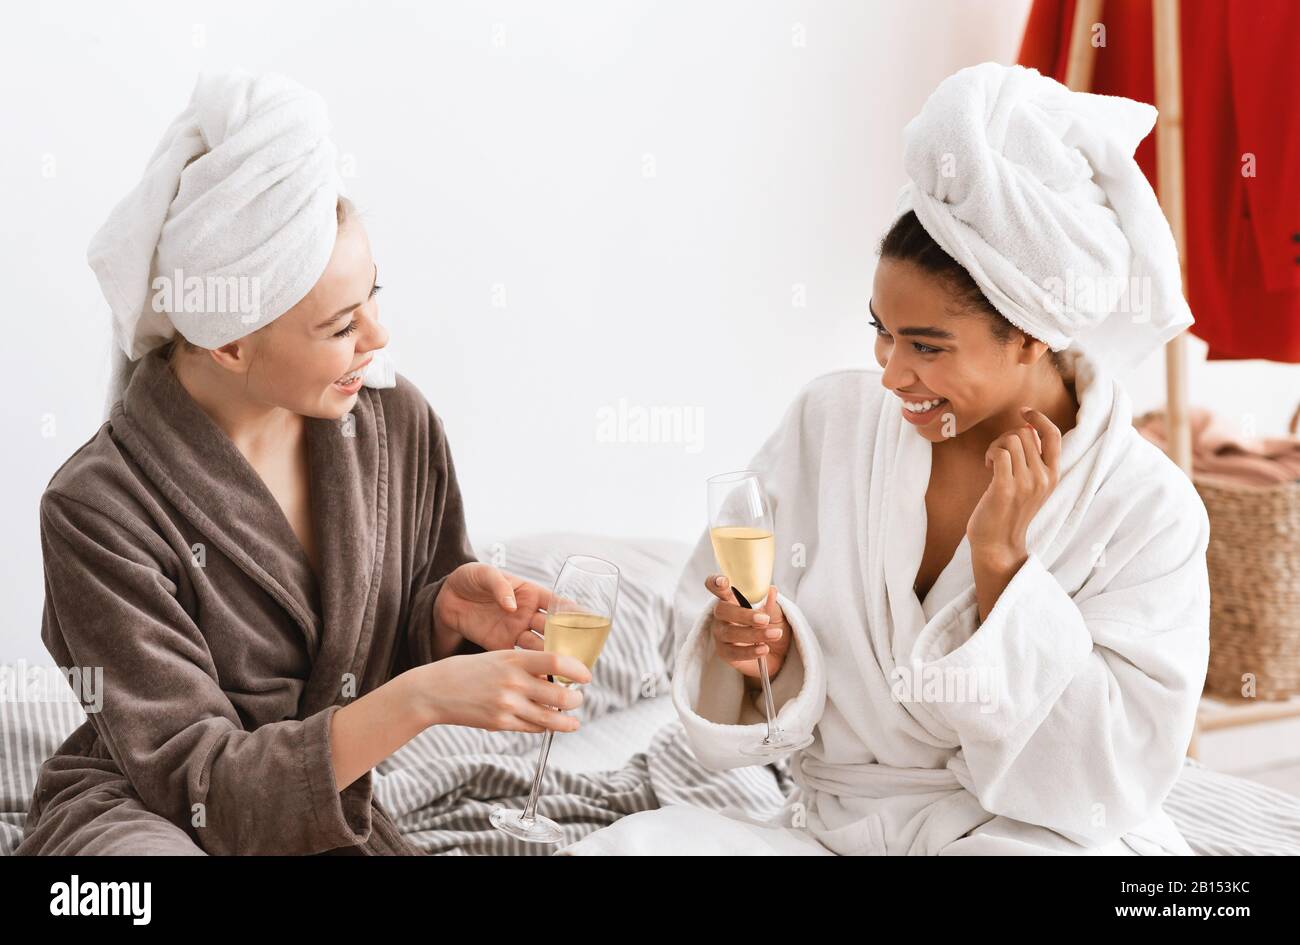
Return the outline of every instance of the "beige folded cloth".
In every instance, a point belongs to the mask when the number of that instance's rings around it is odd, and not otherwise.
[[[1196,479],[1251,486],[1266,486],[1300,480],[1300,436],[1295,435],[1300,409],[1294,415],[1290,424],[1291,434],[1271,437],[1244,437],[1232,430],[1227,423],[1207,409],[1194,407],[1189,409],[1193,458],[1193,474]],[[1134,426],[1149,440],[1164,449],[1167,439],[1164,411],[1151,411],[1134,419]]]

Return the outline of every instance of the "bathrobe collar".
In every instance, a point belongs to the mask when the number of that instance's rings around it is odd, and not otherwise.
[[[142,357],[121,400],[112,407],[111,422],[115,435],[153,483],[198,532],[265,589],[290,613],[303,630],[310,655],[317,657],[325,626],[348,627],[354,653],[373,615],[385,537],[387,489],[387,456],[381,399],[364,388],[350,413],[340,420],[306,418],[313,524],[323,570],[319,582],[298,538],[269,488],[228,436],[192,399],[157,349]],[[336,654],[348,661],[353,654]]]

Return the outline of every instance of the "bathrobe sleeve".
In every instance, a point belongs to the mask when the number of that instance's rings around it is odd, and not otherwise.
[[[441,419],[420,397],[426,416],[424,444],[414,459],[415,473],[422,484],[415,564],[411,585],[412,595],[406,626],[406,642],[410,663],[398,669],[427,664],[434,661],[432,615],[436,599],[448,576],[462,564],[477,561],[466,528],[463,504],[449,445]],[[483,647],[464,639],[452,655],[484,652]]]
[[[816,469],[816,440],[815,402],[823,386],[814,380],[792,401],[779,425],[745,468],[758,472],[771,501],[777,544],[773,581],[778,590],[778,601],[794,634],[792,644],[772,687],[778,725],[789,735],[811,735],[825,708],[826,680],[820,644],[794,599],[816,537],[815,487],[808,487],[806,476]],[[767,728],[761,688],[747,692],[742,675],[718,656],[710,628],[715,599],[703,584],[708,575],[719,572],[707,527],[700,537],[678,583],[672,613],[673,633],[678,645],[671,686],[674,704],[697,759],[708,767],[719,770],[756,764],[754,757],[741,753],[740,746],[762,738]]]
[[[102,707],[86,706],[88,717],[113,759],[148,808],[186,830],[208,854],[311,854],[364,842],[371,831],[371,781],[369,772],[340,793],[333,770],[329,731],[337,704],[301,720],[287,719],[245,731],[240,716],[220,686],[206,640],[176,596],[178,571],[183,567],[155,535],[128,526],[78,500],[47,490],[40,504],[40,526],[45,565],[46,600],[41,637],[59,666],[103,670]]]
[[[918,638],[913,656],[925,680],[965,681],[967,697],[925,702],[957,734],[962,748],[950,766],[988,812],[1047,827],[1087,847],[1108,843],[1156,815],[1179,774],[1193,728],[1208,662],[1209,590],[1206,555],[1210,527],[1206,510],[1185,478],[1172,490],[1181,501],[1138,502],[1121,527],[1091,549],[1095,562],[1089,579],[1072,598],[1036,554],[1030,554],[978,629],[974,587],[937,613]]]
[[[747,695],[742,676],[718,656],[710,630],[711,607],[700,616],[677,659],[672,682],[672,699],[696,758],[707,767],[718,770],[755,765],[756,759],[740,751],[742,745],[761,740],[766,733],[766,719],[761,688]],[[773,702],[777,709],[777,724],[785,734],[796,736],[811,735],[825,707],[826,682],[821,650],[800,609],[782,593],[777,597],[795,637],[779,675],[772,681]]]

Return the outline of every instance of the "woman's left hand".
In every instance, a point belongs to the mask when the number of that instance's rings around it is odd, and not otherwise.
[[[433,615],[435,637],[448,638],[456,634],[489,650],[509,649],[517,646],[538,651],[544,648],[541,634],[544,628],[546,615],[538,610],[549,606],[552,594],[549,590],[480,562],[464,563],[448,576],[436,599]]]
[[[967,530],[973,558],[988,562],[1022,562],[1027,555],[1026,536],[1028,526],[1057,484],[1062,435],[1047,416],[1030,408],[1022,408],[1022,414],[1029,423],[1006,432],[993,441],[986,452],[985,462],[993,468],[993,479],[969,519]]]

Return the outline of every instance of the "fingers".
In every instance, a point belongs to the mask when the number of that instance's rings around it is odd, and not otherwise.
[[[582,662],[574,657],[555,653],[529,651],[516,651],[526,672],[531,676],[562,675],[582,685],[591,682],[591,672]]]
[[[985,463],[986,467],[994,467],[996,474],[996,469],[994,461],[995,456],[1000,452],[1005,450],[1005,437],[997,437],[990,445],[986,451],[985,458]]]
[[[1048,490],[1053,486],[1052,474],[1038,448],[1039,444],[1037,432],[1031,427],[1022,427],[1016,431],[1022,443],[1026,461],[1027,486],[1044,491]]]
[[[1011,456],[1007,449],[991,447],[986,462],[991,462],[994,470],[993,485],[997,487],[1009,489],[1013,485],[1012,464]]]
[[[743,644],[750,645],[772,643],[780,640],[785,630],[782,626],[770,625],[760,625],[752,627],[738,626],[720,621],[715,621],[714,628],[714,638],[720,642],[730,644]]]
[[[514,594],[514,584],[506,574],[498,569],[488,566],[492,572],[489,580],[492,596],[503,609],[509,612],[517,610],[517,603]]]
[[[528,702],[515,710],[515,715],[525,723],[538,726],[539,730],[548,729],[558,732],[576,732],[580,726],[580,722],[578,718],[550,708],[544,704]]]
[[[994,459],[1000,454],[1007,457],[1010,480],[1018,491],[1048,491],[1055,486],[1056,478],[1055,469],[1047,463],[1045,455],[1039,451],[1040,440],[1037,429],[1031,426],[1023,426],[1002,434],[991,444],[986,454],[986,465],[995,465]],[[995,468],[995,482],[997,477]]]
[[[559,683],[529,676],[523,689],[523,694],[528,701],[537,705],[563,711],[575,709],[582,704],[584,697],[581,691],[569,688]]]
[[[1024,471],[1026,459],[1023,441],[1016,430],[1010,430],[997,437],[989,446],[985,455],[986,466],[992,465],[993,460],[998,453],[1005,453],[1010,460],[1012,472],[1018,475]]]
[[[540,651],[544,650],[544,638],[538,635],[534,630],[530,628],[521,632],[515,642],[515,646],[521,647],[526,650]]]
[[[543,610],[549,611],[551,609],[553,593],[550,589],[530,582],[526,582],[527,586],[536,594],[538,599],[537,606]]]
[[[721,640],[734,643],[758,643],[778,640],[783,636],[785,625],[785,616],[780,606],[775,600],[777,591],[772,586],[760,609],[749,609],[721,601],[714,605],[715,635]]]
[[[785,616],[783,611],[777,600],[779,590],[775,585],[771,585],[766,599],[761,608],[762,612],[767,614],[771,619],[772,623],[783,623]]]
[[[1031,408],[1025,408],[1022,412],[1028,422],[1032,424],[1040,440],[1042,457],[1045,464],[1055,477],[1058,471],[1062,442],[1062,435],[1059,428],[1047,417],[1039,411]]]
[[[986,456],[986,464],[992,465],[992,455],[995,448],[1007,449],[1011,454],[1013,472],[1019,474],[1020,468],[1017,459],[1023,454],[1027,470],[1036,468],[1035,460],[1040,459],[1055,479],[1059,465],[1062,437],[1059,428],[1042,412],[1026,406],[1019,411],[1026,423],[1004,433],[993,441]],[[1012,440],[1020,440],[1019,448]]]
[[[767,645],[747,646],[719,643],[717,647],[718,654],[726,661],[733,663],[740,662],[749,662],[769,654],[770,649]]]
[[[1021,427],[1010,432],[1008,439],[1008,450],[1011,455],[1013,476],[1019,481],[1026,481],[1029,476],[1031,468],[1030,456],[1038,456],[1033,432],[1027,428]]]
[[[735,599],[731,591],[730,583],[725,575],[717,574],[719,575],[710,575],[706,578],[705,585],[710,592],[721,601],[730,602],[734,602]]]
[[[1027,460],[1024,442],[1016,431],[1011,431],[1006,437],[1006,441],[1004,447],[1010,458],[1012,475],[1015,480],[1022,480],[1027,474]]]
[[[766,624],[771,622],[771,615],[764,611],[745,608],[733,602],[720,601],[714,604],[713,613],[716,618],[727,622],[747,626],[759,624]]]
[[[524,680],[520,694],[522,698],[513,710],[516,716],[525,722],[560,732],[576,731],[580,724],[577,718],[563,714],[567,710],[575,709],[581,705],[584,697],[579,690],[545,679],[529,676]],[[572,661],[571,657],[563,658]]]
[[[1042,450],[1042,441],[1036,429],[1031,424],[1017,429],[1021,434],[1028,449],[1028,451],[1041,458]]]

